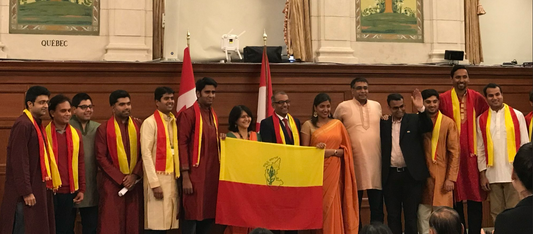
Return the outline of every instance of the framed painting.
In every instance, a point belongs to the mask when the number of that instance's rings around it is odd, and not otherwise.
[[[356,0],[356,35],[357,41],[384,42],[424,42],[423,31],[423,13],[422,0]]]
[[[100,0],[10,0],[10,23],[9,32],[12,34],[42,34],[65,35],[99,35],[100,17]]]

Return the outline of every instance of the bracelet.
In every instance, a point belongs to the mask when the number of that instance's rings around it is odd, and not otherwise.
[[[333,156],[337,156],[337,149],[335,149],[334,152]]]

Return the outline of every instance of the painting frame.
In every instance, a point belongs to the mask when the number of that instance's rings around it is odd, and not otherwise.
[[[19,23],[20,15],[20,0],[9,0],[9,34],[37,34],[60,35],[77,35],[100,36],[100,0],[92,0],[92,5],[90,6],[91,16],[91,21],[89,25],[53,23]]]
[[[411,0],[416,2],[416,8],[414,13],[416,20],[416,25],[415,27],[416,33],[388,33],[366,32],[363,25],[363,10],[361,6],[361,0],[356,0],[355,6],[356,10],[356,41],[377,42],[396,42],[419,43],[424,43],[423,6],[423,0]],[[382,12],[377,14],[383,14]]]

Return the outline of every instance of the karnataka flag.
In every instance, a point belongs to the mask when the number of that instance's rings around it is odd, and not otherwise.
[[[252,228],[259,227],[275,230],[297,230],[318,229],[322,228],[323,218],[322,212],[324,150],[313,147],[306,147],[258,142],[231,138],[226,138],[221,144],[221,162],[216,217],[216,223],[227,225]]]

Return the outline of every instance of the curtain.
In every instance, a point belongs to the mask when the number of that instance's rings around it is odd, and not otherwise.
[[[163,23],[164,5],[164,1],[166,0],[153,0],[153,44],[152,42],[153,59],[162,59],[163,57],[163,50],[164,32]]]
[[[313,57],[311,37],[311,33],[310,0],[287,0],[285,8],[282,13],[285,13],[284,37],[287,47],[287,51],[289,55],[293,55],[295,59],[298,59],[302,61],[313,61]]]
[[[466,41],[465,39],[466,54],[466,58],[470,60],[471,63],[476,64],[480,64],[483,60],[483,55],[481,39],[480,33],[479,16],[485,14],[485,12],[478,0],[465,0],[465,33]]]

